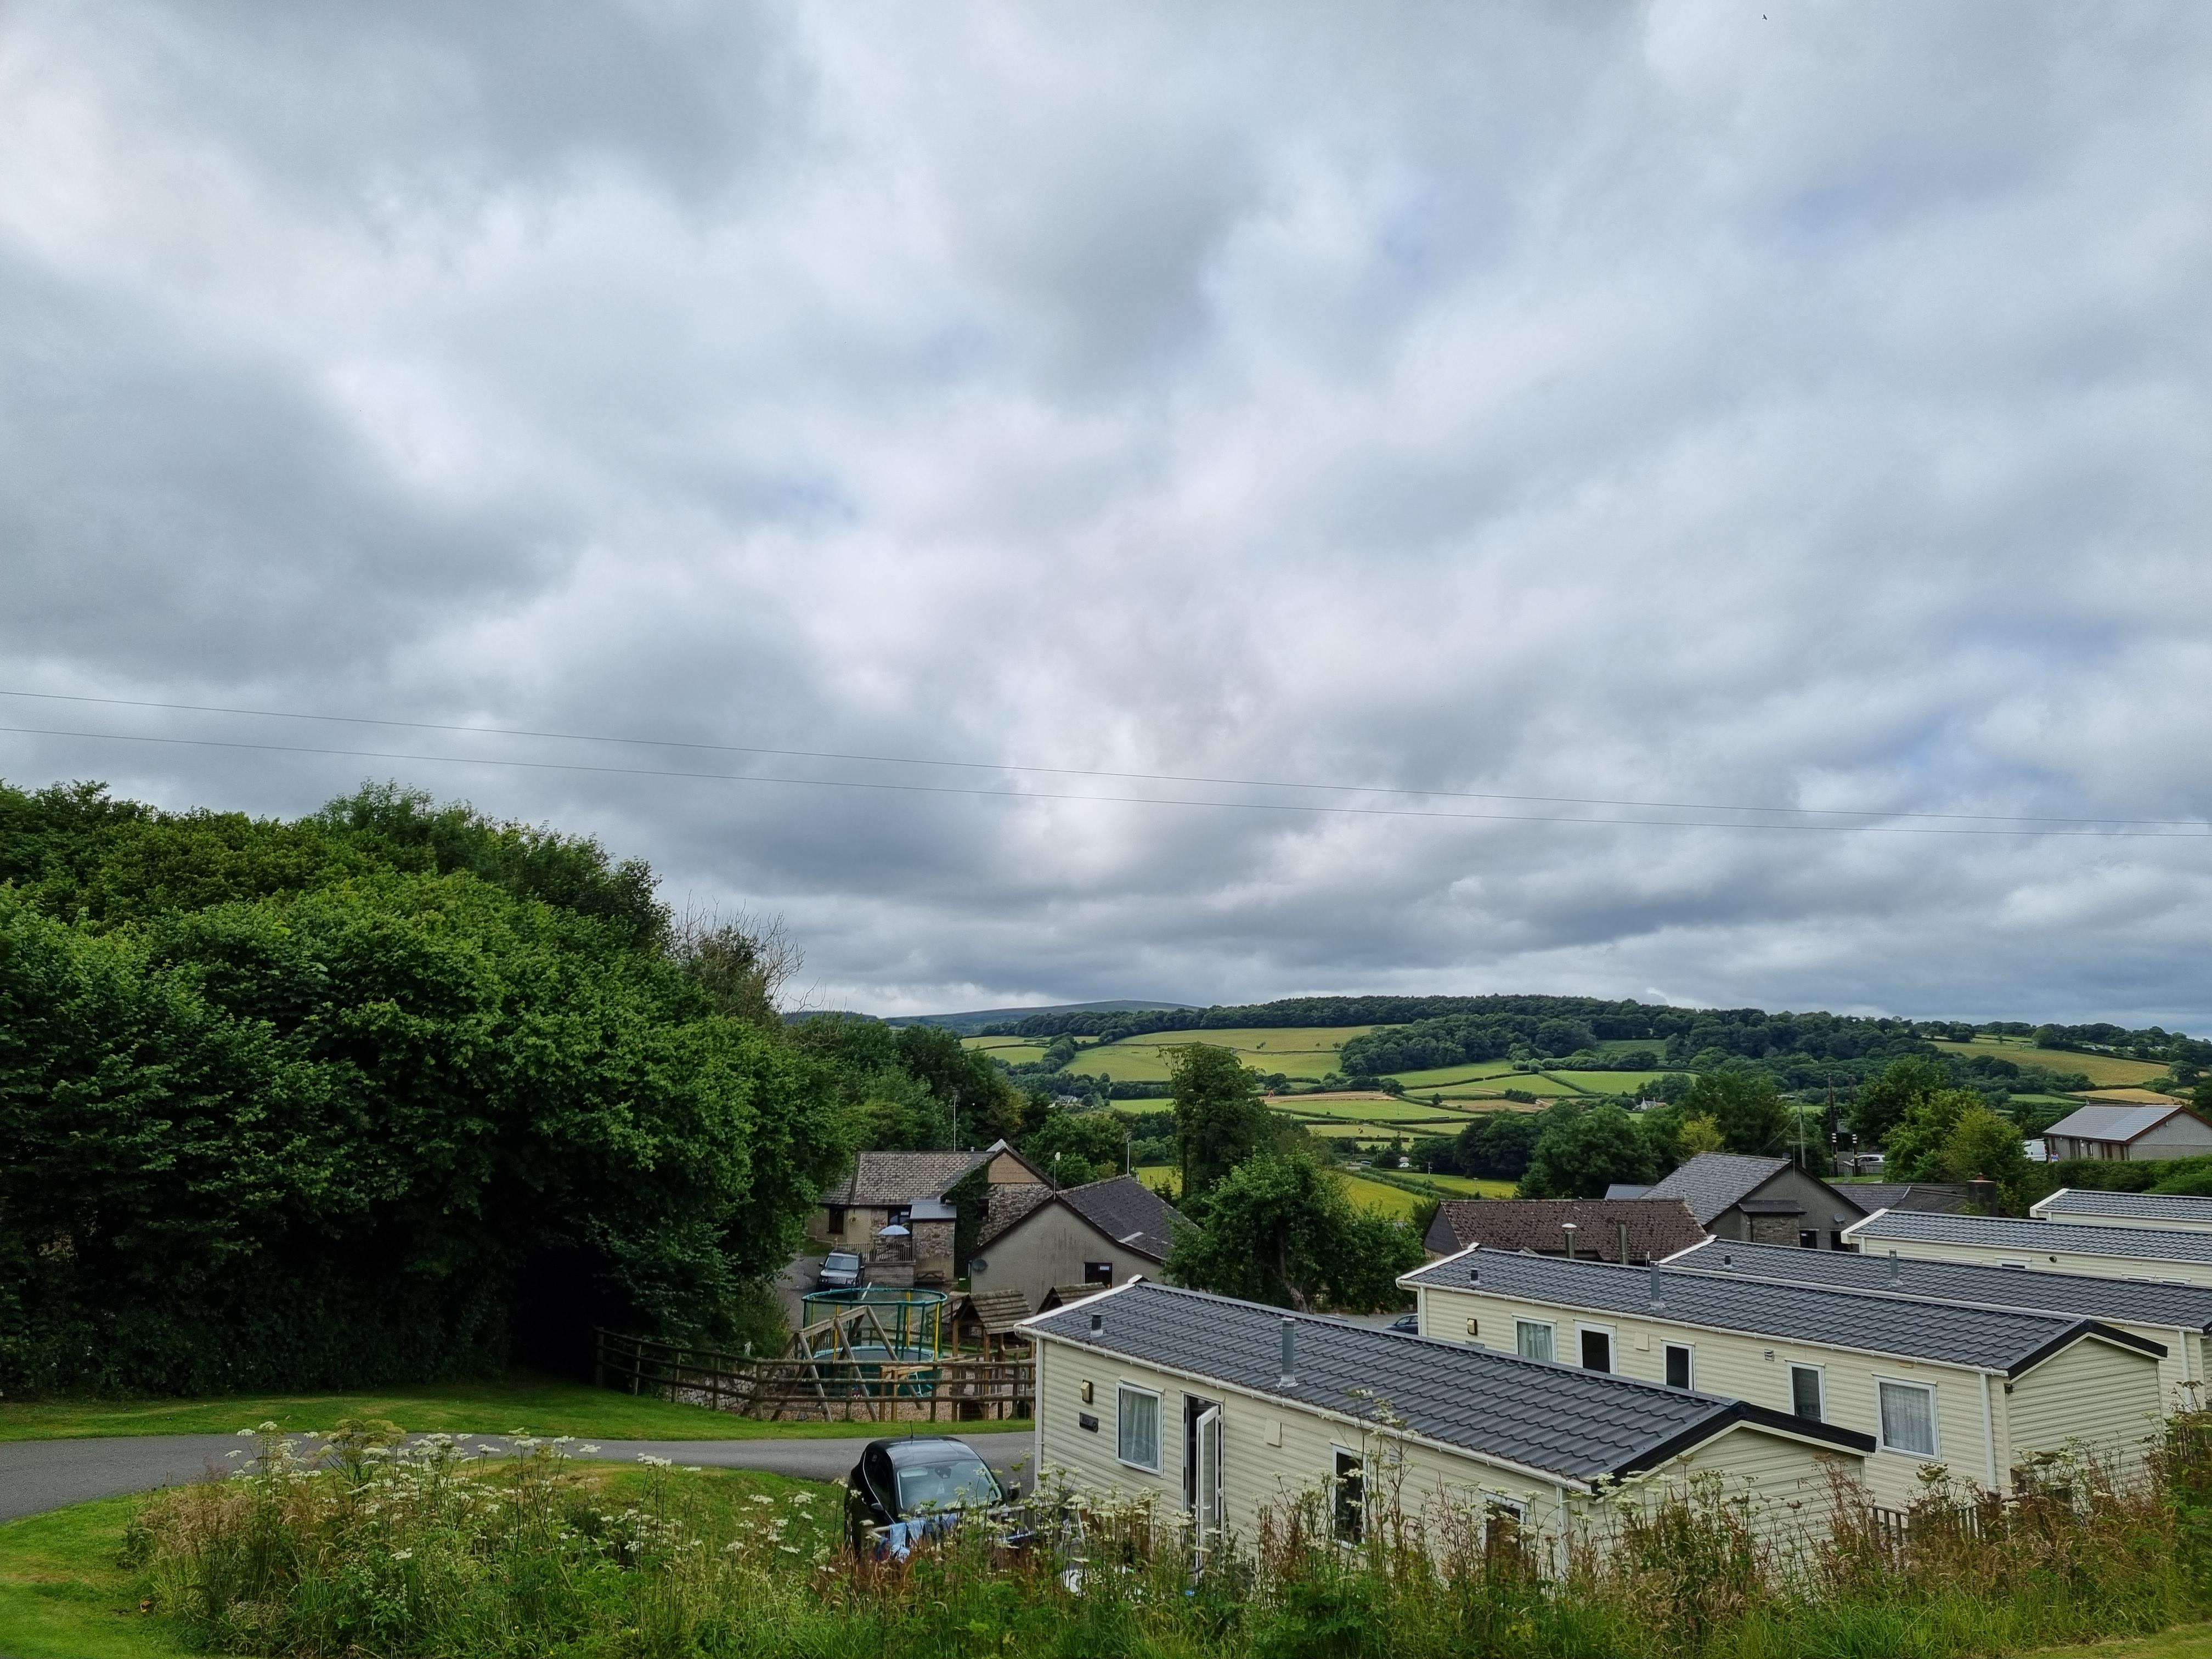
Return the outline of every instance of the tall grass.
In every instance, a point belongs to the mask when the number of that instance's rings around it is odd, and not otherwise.
[[[1523,1540],[1494,1516],[1430,1504],[1413,1513],[1383,1480],[1358,1545],[1339,1543],[1320,1493],[1291,1498],[1262,1518],[1256,1537],[1196,1564],[1182,1521],[1141,1504],[1093,1504],[1055,1486],[1030,1505],[1038,1535],[1026,1548],[1012,1547],[1003,1525],[966,1524],[904,1562],[854,1559],[826,1495],[716,1503],[713,1484],[658,1462],[611,1490],[556,1443],[515,1439],[494,1460],[444,1437],[404,1444],[388,1424],[349,1424],[325,1446],[265,1437],[238,1478],[168,1494],[149,1504],[131,1538],[159,1607],[209,1650],[254,1655],[665,1659],[866,1659],[1020,1654],[1085,1659],[1942,1659],[2156,1628],[2212,1609],[2212,1416],[2174,1419],[2142,1477],[2118,1483],[2087,1461],[2059,1457],[2021,1472],[2021,1492],[2002,1503],[1953,1486],[1936,1471],[1902,1533],[1840,1481],[1833,1534],[1790,1543],[1741,1494],[1706,1479],[1667,1498],[1623,1504],[1597,1528],[1565,1540]]]

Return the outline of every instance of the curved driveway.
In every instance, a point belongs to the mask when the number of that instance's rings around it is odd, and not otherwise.
[[[239,1462],[228,1454],[252,1445],[234,1435],[206,1434],[35,1440],[0,1443],[0,1522],[92,1499],[181,1484],[235,1470]],[[631,1462],[641,1455],[666,1457],[680,1464],[755,1469],[816,1480],[838,1480],[852,1467],[864,1442],[858,1438],[765,1438],[684,1442],[618,1440],[595,1441],[596,1460]],[[1000,1474],[1031,1455],[1034,1442],[1028,1433],[994,1433],[963,1436]],[[502,1436],[469,1436],[464,1443],[505,1449]]]

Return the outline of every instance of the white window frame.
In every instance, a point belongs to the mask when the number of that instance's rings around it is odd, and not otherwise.
[[[1939,1461],[1941,1457],[1941,1438],[1940,1398],[1936,1386],[1919,1380],[1876,1375],[1874,1380],[1875,1431],[1879,1450],[1921,1461]],[[1881,1389],[1886,1386],[1913,1389],[1925,1394],[1929,1399],[1929,1421],[1935,1446],[1926,1452],[1889,1443],[1885,1434],[1881,1403]]]
[[[1524,1319],[1516,1316],[1515,1322],[1515,1353],[1524,1358],[1535,1358],[1526,1352],[1522,1346],[1522,1332],[1525,1329],[1541,1329],[1548,1333],[1551,1351],[1550,1363],[1558,1363],[1558,1327],[1556,1322]]]
[[[1674,1386],[1668,1378],[1668,1361],[1673,1352],[1679,1350],[1684,1353],[1687,1359],[1688,1380],[1681,1386],[1693,1391],[1696,1387],[1696,1351],[1694,1343],[1664,1340],[1662,1346],[1662,1382],[1667,1386]]]
[[[1528,1504],[1526,1500],[1486,1490],[1480,1494],[1483,1509],[1482,1547],[1486,1554],[1496,1547],[1492,1534],[1497,1520],[1503,1515],[1510,1515],[1514,1522],[1516,1542],[1524,1550],[1530,1547],[1528,1530]]]
[[[1583,1338],[1589,1334],[1602,1334],[1607,1340],[1607,1366],[1606,1371],[1599,1374],[1620,1375],[1620,1345],[1617,1328],[1612,1325],[1593,1322],[1577,1322],[1576,1327],[1577,1344],[1575,1363],[1577,1369],[1590,1369],[1584,1364],[1583,1356]]]
[[[1134,1383],[1116,1380],[1116,1461],[1127,1467],[1157,1474],[1162,1473],[1164,1460],[1164,1399],[1160,1392]],[[1123,1454],[1127,1438],[1123,1431],[1126,1413],[1123,1401],[1132,1395],[1152,1401],[1153,1414],[1154,1462],[1149,1464],[1135,1462]]]
[[[1789,1397],[1786,1408],[1793,1418],[1797,1417],[1796,1393],[1796,1374],[1801,1370],[1810,1372],[1814,1376],[1819,1393],[1820,1418],[1813,1419],[1802,1419],[1826,1423],[1830,1420],[1824,1364],[1799,1361],[1792,1361],[1788,1364],[1789,1384]]]

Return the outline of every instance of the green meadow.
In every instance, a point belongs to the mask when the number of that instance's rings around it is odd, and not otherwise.
[[[1937,1041],[1933,1045],[1941,1051],[1961,1055],[1996,1054],[2020,1064],[2040,1066],[2058,1073],[2076,1073],[2087,1077],[2094,1088],[2136,1086],[2165,1074],[2169,1068],[2164,1064],[2073,1051],[2036,1048],[2026,1039],[1981,1035],[1970,1042]]]

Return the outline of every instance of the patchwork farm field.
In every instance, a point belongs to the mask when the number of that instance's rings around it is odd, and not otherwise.
[[[1378,1028],[1370,1024],[1332,1028],[1239,1028],[1153,1033],[1108,1043],[1080,1042],[1079,1052],[1070,1070],[1123,1082],[1166,1082],[1172,1048],[1196,1042],[1233,1049],[1245,1064],[1263,1073],[1278,1073],[1301,1079],[1316,1079],[1339,1068],[1338,1054],[1346,1041]],[[1044,1046],[1012,1038],[967,1038],[967,1047],[983,1048],[1010,1064],[1042,1056]]]
[[[2041,1066],[2061,1073],[2077,1073],[2087,1077],[2094,1087],[2106,1088],[2139,1085],[2166,1073],[2167,1067],[2162,1064],[2098,1054],[2035,1048],[2025,1039],[1984,1036],[1966,1043],[1939,1040],[1933,1045],[1941,1051],[1961,1055],[1995,1054],[2021,1064]]]

